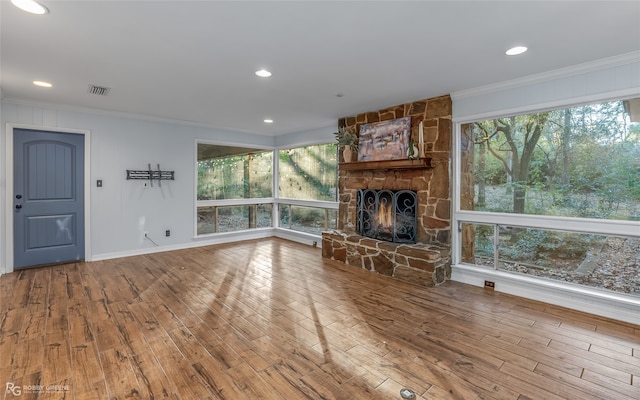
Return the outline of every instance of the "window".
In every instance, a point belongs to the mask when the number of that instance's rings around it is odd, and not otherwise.
[[[279,150],[279,198],[308,200],[331,201],[337,201],[337,150],[335,144],[325,144]]]
[[[331,229],[337,229],[337,210],[327,208],[298,206],[289,204],[279,204],[279,215],[280,217],[279,226],[285,228],[320,235],[324,231]]]
[[[640,220],[640,124],[630,122],[623,101],[618,101],[540,113],[481,121],[462,126],[463,142],[474,151],[467,153],[467,162],[473,172],[474,187],[465,188],[474,200],[461,201],[462,209],[512,213],[626,220]]]
[[[197,200],[212,200],[262,198],[272,197],[272,163],[273,152],[264,150],[221,146],[199,143],[198,148],[198,177]]]
[[[205,235],[254,229],[276,227],[319,236],[324,230],[337,228],[337,150],[335,144],[324,144],[279,150],[275,152],[271,150],[197,143],[197,170],[196,235]],[[274,177],[278,176],[278,195],[274,197]],[[279,156],[275,164],[274,155]],[[278,217],[273,216],[274,208]],[[278,173],[274,174],[275,167]]]
[[[279,227],[319,235],[323,231],[329,229],[335,229],[337,225],[337,150],[335,144],[323,144],[287,149],[283,149],[278,152],[278,170],[279,174],[278,191]]]
[[[461,224],[461,261],[509,271],[550,278],[640,295],[640,221],[640,194],[640,133],[639,98],[622,101],[614,101],[462,124],[460,128],[460,180],[458,220]],[[618,253],[606,249],[620,248]]]
[[[273,151],[271,150],[216,145],[198,142],[197,149],[197,221],[196,233],[200,235],[269,227],[273,226],[272,220],[273,186]]]
[[[255,228],[267,228],[272,226],[272,204],[251,204],[253,205],[235,206],[212,206],[198,207],[198,225],[197,230],[198,234],[208,234],[222,232],[229,232]]]

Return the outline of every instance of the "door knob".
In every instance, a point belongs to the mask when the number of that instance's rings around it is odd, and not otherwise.
[[[14,207],[17,209],[21,209],[22,207],[23,206],[19,204]]]
[[[21,193],[20,195],[19,193],[17,196],[16,194],[16,199],[21,199],[22,197]]]

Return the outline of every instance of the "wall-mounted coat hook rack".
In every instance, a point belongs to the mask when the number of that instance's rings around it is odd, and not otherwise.
[[[159,164],[157,164],[157,170],[152,170],[151,166],[152,165],[148,164],[148,170],[127,170],[126,180],[150,180],[150,186],[153,187],[153,180],[158,180],[158,186],[161,186],[161,180],[175,180],[175,171],[162,171]]]

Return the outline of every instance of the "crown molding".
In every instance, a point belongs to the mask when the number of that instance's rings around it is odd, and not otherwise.
[[[505,90],[549,81],[555,79],[564,78],[581,74],[598,71],[634,63],[640,62],[640,51],[635,51],[611,57],[563,68],[506,81],[451,93],[452,100],[459,100],[464,98],[493,93]]]

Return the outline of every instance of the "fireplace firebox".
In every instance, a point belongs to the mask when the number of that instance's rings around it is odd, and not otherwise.
[[[417,195],[415,191],[407,190],[394,191],[390,190],[382,190],[360,189],[357,193],[356,228],[358,234],[375,239],[399,243],[416,243],[417,208]]]

